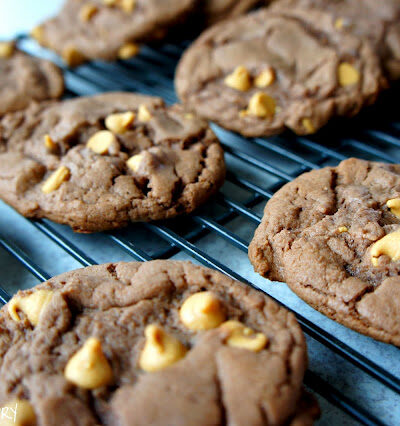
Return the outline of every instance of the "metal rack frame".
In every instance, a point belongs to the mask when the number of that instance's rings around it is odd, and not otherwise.
[[[349,129],[348,122],[334,123],[314,137],[299,137],[289,134],[266,139],[261,138],[247,139],[215,127],[217,133],[225,150],[227,158],[245,167],[257,170],[269,183],[265,185],[235,172],[234,168],[228,167],[227,182],[249,194],[245,202],[239,201],[222,190],[212,202],[224,210],[224,214],[209,215],[201,212],[188,217],[194,227],[190,232],[183,233],[169,222],[146,224],[142,225],[148,232],[155,235],[164,243],[150,252],[141,248],[139,243],[121,231],[106,234],[110,240],[136,260],[143,261],[159,258],[169,258],[181,250],[207,267],[216,269],[235,279],[254,287],[250,282],[199,247],[197,243],[202,236],[212,233],[247,254],[248,242],[228,227],[232,219],[239,218],[257,226],[261,218],[252,208],[268,200],[279,187],[304,172],[338,162],[353,155],[363,158],[392,162],[400,160],[400,121],[391,115],[391,107],[400,93],[399,88],[394,88],[391,94],[385,94],[381,103],[368,111],[359,119],[353,119]],[[88,95],[112,89],[134,91],[161,96],[170,104],[176,101],[172,80],[175,65],[187,43],[167,44],[156,48],[144,47],[140,56],[129,61],[111,64],[96,62],[73,70],[64,68],[67,87],[67,96]],[[306,334],[400,396],[400,378],[311,321],[296,311],[297,319]],[[361,423],[368,425],[379,425],[383,423],[362,407],[314,373],[308,370],[305,377],[305,385]],[[31,222],[44,236],[55,243],[83,266],[88,266],[96,263],[91,257],[56,229],[54,225],[46,220]],[[44,281],[51,276],[32,260],[30,256],[7,239],[0,237],[0,245],[13,256],[39,280]],[[34,55],[50,55],[28,39],[22,36],[19,42],[21,48]],[[0,302],[4,304],[11,298],[4,289],[0,287]],[[274,299],[284,307],[284,301]],[[374,127],[365,126],[372,121]]]

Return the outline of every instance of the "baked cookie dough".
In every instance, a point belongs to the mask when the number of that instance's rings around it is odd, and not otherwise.
[[[359,37],[369,40],[373,45],[380,58],[389,78],[394,79],[400,78],[400,0],[365,0],[361,1],[357,0],[280,0],[274,3],[275,8],[285,7],[290,8],[316,8],[330,13],[334,21],[334,26],[341,30],[347,31]]]
[[[249,257],[257,272],[272,280],[285,281],[293,291],[316,309],[333,319],[359,332],[379,340],[400,346],[400,166],[365,161],[357,159],[349,159],[334,167],[329,167],[303,174],[280,189],[266,205],[263,218],[250,245]]]
[[[294,316],[262,294],[215,271],[186,262],[172,261],[154,261],[145,263],[113,263],[90,267],[62,274],[30,290],[19,292],[0,312],[2,335],[0,342],[0,404],[14,406],[16,400],[31,408],[30,415],[41,425],[66,424],[86,425],[101,424],[125,426],[167,424],[191,426],[233,424],[242,425],[310,425],[318,415],[317,403],[304,392],[302,383],[307,361],[306,346],[303,334]]]
[[[217,139],[206,123],[178,105],[166,107],[161,99],[129,93],[108,93],[92,97],[75,99],[51,103],[33,104],[27,110],[7,115],[0,121],[0,197],[26,217],[38,218],[45,217],[57,222],[70,225],[77,232],[91,232],[112,229],[127,225],[131,221],[144,221],[157,220],[191,212],[210,197],[223,183],[225,172],[223,151]]]
[[[258,0],[202,0],[201,4],[202,9],[205,16],[205,20],[207,25],[211,25],[215,23],[224,19],[236,17],[242,15],[253,7],[261,2]]]
[[[200,115],[225,127],[247,136],[266,136],[279,133],[288,127],[298,134],[314,133],[334,115],[351,116],[357,113],[363,105],[372,103],[386,82],[382,74],[379,60],[369,43],[336,28],[330,15],[319,11],[282,9],[273,11],[263,9],[239,18],[221,23],[206,31],[185,53],[178,67],[176,77],[176,88],[180,98]]]
[[[42,59],[32,57],[18,50],[15,46],[13,42],[0,42],[0,117],[6,113],[19,110],[26,108],[32,100],[39,101],[60,97],[64,89],[63,77],[60,69],[50,62]]]
[[[32,34],[40,44],[54,50],[61,55],[68,65],[75,66],[89,59],[115,60],[117,58],[126,59],[138,53],[138,46],[133,42],[150,41],[157,40],[165,36],[169,28],[183,21],[186,15],[193,10],[196,0],[66,0],[63,8],[57,16],[45,22],[33,30]]]

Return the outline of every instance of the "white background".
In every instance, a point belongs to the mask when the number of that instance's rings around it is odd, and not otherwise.
[[[31,28],[40,23],[44,19],[55,14],[63,2],[63,0],[0,0],[0,39],[7,39],[12,38],[21,33],[25,32],[29,32]]]

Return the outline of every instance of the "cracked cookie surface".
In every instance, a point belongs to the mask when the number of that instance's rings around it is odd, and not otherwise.
[[[299,134],[314,133],[334,115],[351,116],[357,113],[362,106],[373,102],[386,82],[383,76],[379,61],[370,44],[352,35],[336,29],[330,15],[319,11],[282,9],[273,11],[265,9],[219,24],[204,32],[185,53],[178,66],[175,81],[177,92],[182,100],[201,116],[216,122],[226,128],[248,136],[266,136],[279,133],[288,127]]]
[[[397,0],[365,0],[361,1],[355,0],[282,0],[273,4],[274,8],[278,9],[282,7],[287,8],[314,8],[325,11],[331,14],[337,28],[368,40],[372,43],[377,53],[382,60],[382,64],[390,78],[394,80],[400,78],[400,2]]]
[[[33,35],[43,46],[53,49],[65,58],[68,49],[74,49],[81,57],[77,64],[88,59],[95,59],[114,60],[119,57],[120,48],[127,43],[157,40],[163,38],[169,28],[182,21],[194,8],[196,0],[111,0],[107,1],[97,0],[67,0],[59,14],[55,17],[46,21],[34,31]],[[85,9],[94,11],[84,13]]]
[[[316,402],[303,390],[302,383],[307,361],[304,336],[294,316],[261,293],[218,272],[186,262],[172,261],[153,261],[144,263],[116,263],[90,267],[62,274],[30,290],[19,292],[12,300],[25,300],[40,291],[52,295],[34,327],[23,311],[28,305],[21,305],[18,322],[10,314],[8,304],[0,313],[2,336],[0,343],[0,403],[15,399],[30,400],[39,424],[64,424],[65,419],[73,420],[76,425],[106,424],[111,425],[164,425],[167,417],[169,424],[202,425],[244,424],[249,425],[311,425],[318,414]],[[257,352],[232,346],[226,343],[226,332],[222,326],[202,331],[189,330],[180,319],[180,307],[189,297],[204,291],[211,292],[219,301],[219,306],[228,321],[236,320],[266,337],[267,345]],[[111,369],[112,378],[107,384],[88,390],[67,380],[63,372],[72,370],[70,361],[89,340],[93,346],[94,338],[101,347],[101,364]],[[149,324],[156,324],[186,347],[187,353],[172,365],[155,372],[147,372],[140,368]],[[86,364],[81,362],[72,367],[80,369]]]
[[[41,101],[60,97],[64,90],[64,85],[62,73],[57,66],[50,62],[39,58],[32,57],[16,49],[9,42],[10,48],[10,54],[5,57],[0,57],[0,95],[1,99],[0,108],[0,116],[9,112],[21,110],[27,107],[32,100]]]
[[[400,215],[395,205],[400,206],[400,166],[365,161],[357,159],[349,159],[334,167],[329,167],[304,174],[280,189],[266,205],[263,218],[249,247],[249,257],[256,271],[267,278],[286,282],[292,290],[316,309],[333,319],[355,330],[379,340],[400,346],[400,277],[400,263],[395,253],[400,246],[397,236],[400,229]]]
[[[0,197],[25,216],[36,218],[45,217],[60,223],[69,224],[75,231],[90,232],[118,228],[126,225],[131,221],[147,221],[169,218],[190,212],[207,200],[223,183],[225,172],[223,151],[217,139],[206,123],[178,105],[166,107],[161,99],[129,93],[108,93],[92,97],[75,99],[51,103],[34,104],[24,111],[6,115],[0,122]]]

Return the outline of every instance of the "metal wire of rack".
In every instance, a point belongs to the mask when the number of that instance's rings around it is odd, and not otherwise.
[[[192,259],[266,292],[278,302],[294,312],[310,342],[315,342],[341,362],[348,364],[354,371],[367,376],[369,381],[385,388],[400,402],[400,370],[389,368],[360,347],[353,345],[349,339],[341,339],[341,332],[333,331],[303,311],[308,311],[301,302],[293,306],[288,306],[284,297],[276,296],[266,281],[261,284],[238,273],[235,265],[229,266],[225,260],[209,253],[207,242],[202,242],[210,237],[224,241],[229,250],[238,250],[246,256],[251,233],[260,221],[261,208],[279,187],[306,171],[333,164],[351,156],[388,162],[400,162],[400,120],[394,107],[400,91],[398,87],[383,96],[383,100],[354,120],[336,122],[312,138],[296,136],[288,133],[278,137],[246,139],[215,126],[215,130],[225,150],[228,166],[227,183],[217,196],[206,206],[193,215],[179,221],[134,225],[125,230],[104,234],[110,242],[136,260],[143,261],[159,258],[169,258],[184,253]],[[68,96],[83,96],[111,90],[139,91],[146,94],[162,96],[169,104],[177,101],[173,88],[173,77],[175,65],[187,43],[177,44],[168,44],[154,48],[144,47],[138,57],[126,62],[110,63],[95,62],[73,70],[64,68]],[[331,384],[330,376],[323,377],[309,368],[305,377],[305,385],[356,421],[366,425],[378,425],[391,423],[393,419],[389,415],[385,423],[371,408],[348,396],[340,386]],[[86,266],[97,263],[75,240],[73,233],[46,220],[29,221],[42,235],[45,240],[50,240],[81,265]],[[42,282],[51,276],[42,265],[37,264],[29,254],[0,230],[0,246],[21,263],[32,275]],[[28,38],[20,37],[19,47],[31,54],[49,57],[64,67],[52,54],[41,49]],[[11,296],[0,286],[0,302],[4,304]],[[361,336],[357,336],[368,345],[378,344]],[[151,236],[150,244],[141,237],[141,232]],[[399,360],[397,349],[389,347],[392,354]]]

